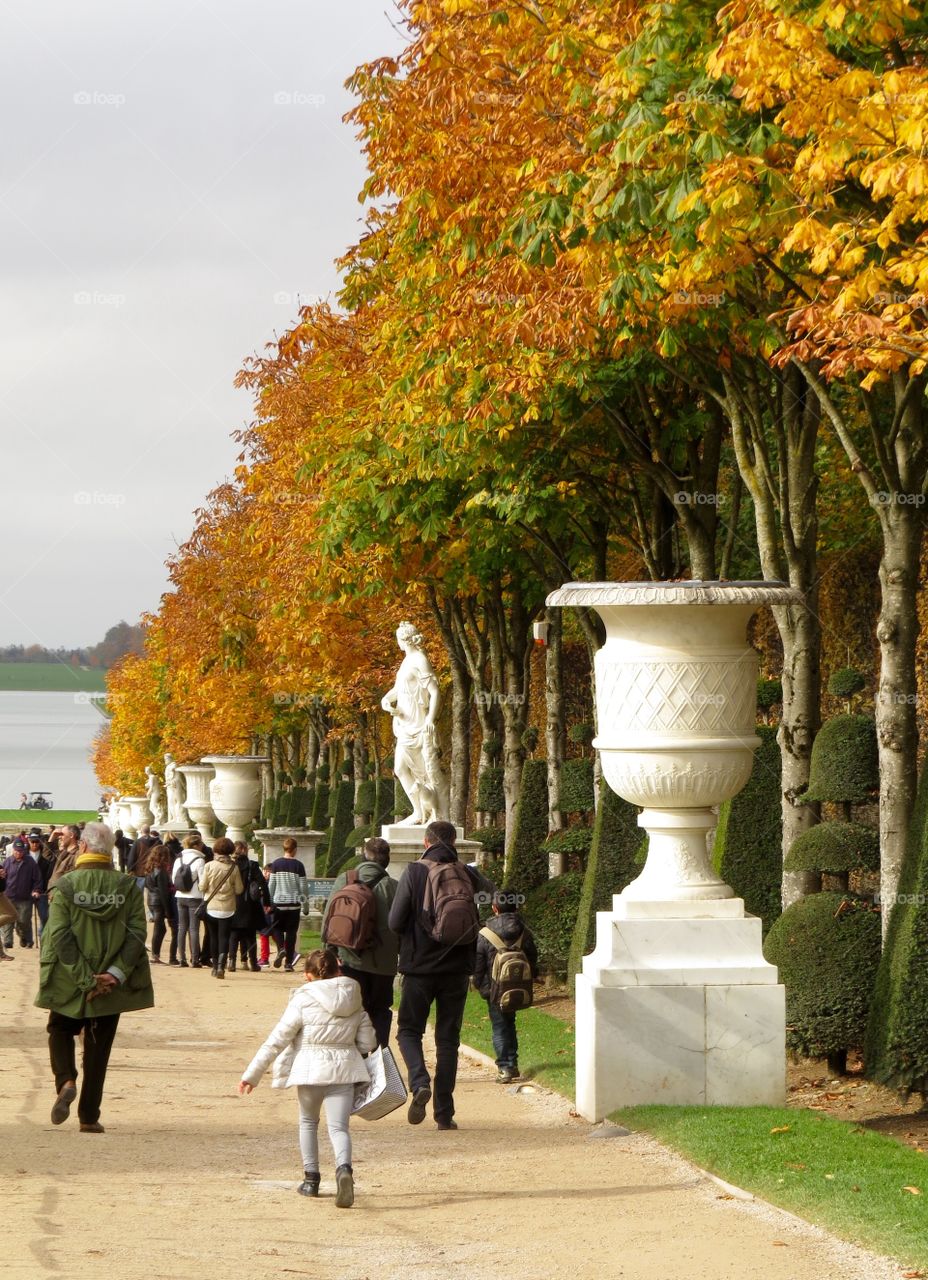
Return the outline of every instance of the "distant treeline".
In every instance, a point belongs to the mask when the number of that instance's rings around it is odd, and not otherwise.
[[[107,630],[103,640],[92,647],[72,649],[63,648],[49,649],[39,645],[24,646],[20,645],[0,646],[0,662],[19,663],[30,663],[65,662],[75,666],[108,669],[127,653],[143,653],[143,632],[141,627],[122,621]]]

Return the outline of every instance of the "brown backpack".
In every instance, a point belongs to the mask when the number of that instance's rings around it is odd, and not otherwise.
[[[375,897],[370,884],[360,881],[358,868],[347,871],[346,885],[332,895],[323,928],[322,939],[327,946],[344,948],[357,952],[369,949],[377,940],[377,906]]]
[[[433,940],[446,946],[467,945],[475,941],[479,928],[479,917],[475,899],[474,883],[465,866],[458,859],[450,862],[429,861],[423,900],[424,928]]]

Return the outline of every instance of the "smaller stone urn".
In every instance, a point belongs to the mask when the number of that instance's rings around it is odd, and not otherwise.
[[[213,839],[213,828],[216,818],[210,799],[209,784],[215,775],[215,771],[211,765],[201,764],[178,765],[178,769],[185,779],[186,787],[186,797],[184,806],[191,820],[206,843]]]
[[[136,838],[142,825],[152,825],[153,817],[146,794],[141,796],[122,796],[121,805],[128,809],[128,830],[124,827],[124,832]]]
[[[260,766],[268,762],[266,756],[216,756],[203,757],[203,764],[214,766],[215,776],[209,784],[210,801],[215,814],[227,826],[226,836],[233,841],[246,841],[245,829],[258,814],[261,800],[261,785]],[[190,803],[188,798],[187,807],[190,812]]]

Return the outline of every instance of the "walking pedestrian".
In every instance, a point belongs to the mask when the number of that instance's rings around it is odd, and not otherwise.
[[[456,1081],[458,1047],[470,976],[474,972],[479,924],[476,895],[484,893],[489,901],[495,887],[479,871],[460,862],[455,848],[456,828],[450,822],[433,821],[425,828],[423,857],[406,867],[390,911],[389,926],[401,937],[399,970],[404,976],[397,1022],[397,1041],[407,1067],[411,1100],[407,1117],[411,1125],[423,1122],[432,1093],[432,1082],[424,1059],[422,1042],[432,1003],[436,1007],[435,1028],[436,1059],[433,1112],[438,1130],[455,1130],[453,1093]]]
[[[300,1112],[300,1145],[304,1177],[298,1191],[305,1196],[317,1197],[321,1179],[318,1145],[318,1127],[321,1108],[324,1101],[327,1126],[336,1161],[336,1207],[349,1208],[354,1200],[352,1153],[349,1125],[356,1083],[368,1083],[369,1075],[362,1057],[374,1049],[377,1037],[362,1005],[360,988],[354,980],[339,975],[335,952],[319,949],[306,956],[304,984],[293,995],[285,1013],[244,1072],[237,1091],[243,1096],[251,1093],[273,1061],[273,1087],[297,1087]]]
[[[47,1026],[51,1063],[57,1096],[50,1117],[55,1125],[66,1121],[77,1092],[75,1037],[83,1033],[83,1080],[77,1109],[81,1132],[103,1133],[99,1118],[108,1061],[121,1013],[153,1007],[154,999],[147,953],[144,902],[133,878],[117,872],[112,863],[113,833],[104,823],[87,823],[80,838],[75,870],[60,879],[50,902],[49,919],[42,938],[40,987],[35,1004],[50,1011]]]
[[[261,968],[258,962],[257,931],[265,926],[272,910],[267,882],[257,861],[249,857],[247,847],[244,843],[236,842],[234,858],[242,879],[243,892],[237,900],[235,913],[232,919],[228,967],[231,972],[235,971],[239,951],[243,969],[248,968],[255,972],[260,972]]]
[[[492,905],[493,917],[478,935],[473,985],[487,1002],[498,1071],[497,1082],[507,1084],[520,1076],[518,1062],[517,1011],[532,1003],[532,984],[538,973],[537,949],[531,932],[517,910],[524,897],[510,886],[507,890],[496,890]]]
[[[364,1007],[374,1027],[379,1045],[383,1048],[388,1044],[393,1014],[394,983],[398,964],[399,939],[389,925],[390,910],[398,889],[398,882],[389,875],[390,851],[388,842],[377,836],[364,841],[362,865],[352,871],[344,871],[334,880],[322,927],[322,940],[330,945],[327,931],[332,924],[333,905],[338,910],[341,892],[351,883],[360,884],[372,897],[374,912],[372,937],[367,946],[336,945],[342,972],[359,983]],[[348,908],[339,936],[350,942],[356,941],[357,915]]]
[[[28,847],[24,839],[17,837],[10,846],[11,850],[0,871],[0,885],[15,913],[15,922],[8,922],[2,926],[2,942],[5,949],[12,949],[14,930],[24,948],[32,948],[34,944],[32,915],[34,907],[43,890],[42,874],[34,858],[28,856]]]
[[[145,878],[146,905],[153,924],[151,943],[151,959],[153,963],[161,964],[160,952],[166,933],[170,929],[169,963],[177,966],[177,927],[174,919],[172,899],[172,885],[168,870],[171,865],[170,855],[166,847],[158,843],[144,855],[137,868]]]
[[[196,913],[204,897],[200,888],[200,876],[206,865],[203,854],[202,843],[199,836],[187,836],[184,841],[183,851],[174,863],[171,874],[175,892],[175,898],[178,914],[178,958],[181,967],[201,967],[200,932],[200,922]],[[186,957],[188,944],[190,955],[189,965]]]
[[[273,967],[278,968],[285,962],[287,972],[292,972],[299,957],[297,942],[300,924],[302,903],[307,899],[308,889],[305,867],[297,858],[297,841],[292,837],[287,837],[283,843],[283,856],[273,861],[269,868],[269,890],[276,920],[273,936],[278,948]]]
[[[226,970],[232,919],[235,913],[236,897],[244,891],[240,871],[232,859],[234,848],[233,842],[226,838],[220,838],[213,843],[213,860],[204,867],[200,877],[200,888],[203,894],[209,932],[212,960],[212,976],[224,979]]]

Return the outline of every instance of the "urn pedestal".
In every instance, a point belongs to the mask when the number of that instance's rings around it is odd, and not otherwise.
[[[621,796],[642,809],[638,822],[649,834],[649,855],[641,875],[613,899],[613,911],[597,913],[595,946],[576,981],[577,1110],[592,1122],[623,1106],[659,1103],[674,1105],[781,1105],[785,1100],[785,994],[774,968],[763,959],[761,924],[710,867],[706,835],[717,823],[713,807],[736,795],[749,779],[759,739],[755,736],[757,656],[746,640],[747,623],[760,606],[795,603],[799,594],[780,583],[570,583],[548,597],[548,606],[594,607],[605,624],[607,639],[595,660],[598,736],[594,741],[607,783]]]
[[[283,841],[288,838],[293,838],[297,844],[296,858],[303,863],[308,878],[315,877],[317,848],[326,837],[326,833],[305,828],[283,828],[260,829],[254,830],[254,836],[262,842],[264,851],[263,865],[266,866],[283,855]]]
[[[406,865],[419,859],[425,851],[424,839],[425,825],[406,825],[396,823],[384,825],[380,831],[380,836],[390,844],[390,864],[387,871],[397,881],[401,878]],[[456,826],[457,838],[455,847],[461,860],[466,863],[475,863],[482,854],[484,849],[479,842],[464,840],[464,827]]]
[[[178,765],[178,771],[183,775],[186,786],[186,797],[184,805],[190,819],[205,842],[211,842],[213,838],[213,830],[216,819],[209,796],[209,783],[216,773],[211,765],[195,764],[193,765]]]
[[[125,816],[123,829],[124,833],[134,839],[138,837],[140,827],[144,825],[151,825],[153,821],[153,816],[149,805],[147,796],[123,796],[120,803]]]
[[[226,825],[226,837],[233,841],[246,841],[245,829],[257,815],[261,800],[260,766],[268,761],[264,756],[215,756],[204,757],[202,763],[215,768],[215,776],[209,783],[209,799],[216,816]],[[189,798],[186,806],[190,809]]]

